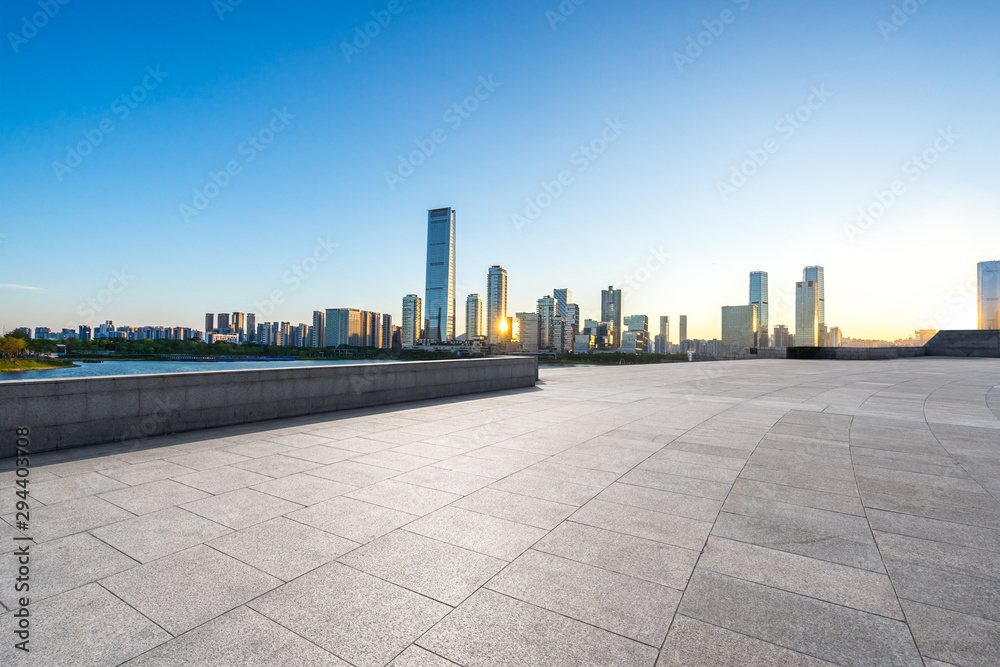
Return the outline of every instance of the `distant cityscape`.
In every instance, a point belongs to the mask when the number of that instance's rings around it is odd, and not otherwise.
[[[203,330],[185,327],[143,326],[116,326],[110,320],[98,326],[81,325],[76,329],[20,328],[29,338],[55,340],[125,339],[130,340],[192,340],[305,348],[365,348],[388,349],[415,348],[462,353],[582,354],[600,352],[670,354],[674,353],[731,354],[754,348],[803,346],[814,347],[876,347],[924,345],[938,330],[919,329],[909,338],[890,341],[849,338],[839,327],[830,325],[826,319],[825,274],[823,266],[805,266],[794,290],[794,325],[770,324],[768,272],[759,270],[750,272],[747,304],[721,306],[721,339],[688,339],[688,317],[679,315],[677,343],[671,342],[670,315],[658,315],[658,332],[652,335],[647,314],[625,315],[622,290],[610,285],[601,292],[600,320],[583,319],[569,288],[555,288],[537,300],[534,309],[510,313],[507,302],[508,273],[500,264],[488,267],[485,304],[479,293],[468,294],[465,301],[466,331],[456,333],[457,298],[455,285],[457,211],[450,207],[428,210],[425,287],[423,298],[412,292],[402,297],[400,325],[394,325],[390,314],[344,307],[313,311],[311,323],[257,322],[255,313],[206,313]],[[978,329],[1000,329],[1000,260],[978,263]]]

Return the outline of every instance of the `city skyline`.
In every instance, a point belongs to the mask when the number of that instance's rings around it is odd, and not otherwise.
[[[307,322],[313,310],[353,303],[401,318],[400,296],[421,291],[425,260],[411,250],[427,242],[416,214],[445,204],[462,211],[462,252],[456,257],[455,295],[483,292],[483,270],[498,264],[509,270],[509,312],[530,307],[557,284],[573,289],[583,318],[600,316],[600,290],[610,284],[626,289],[624,314],[689,314],[692,339],[719,337],[718,307],[744,302],[746,272],[766,269],[770,279],[769,323],[793,325],[795,276],[804,264],[822,265],[831,273],[829,318],[855,337],[894,339],[923,328],[976,328],[976,263],[993,259],[1000,237],[995,187],[1000,73],[976,64],[1000,59],[994,38],[1000,10],[995,3],[925,4],[902,25],[886,32],[892,4],[844,2],[829,6],[740,1],[726,4],[734,22],[721,24],[718,7],[627,2],[609,6],[588,3],[553,22],[550,7],[520,2],[448,9],[404,4],[364,49],[351,46],[354,36],[386,3],[321,6],[288,4],[286,12],[244,2],[221,14],[209,3],[127,6],[111,22],[68,6],[29,39],[0,50],[8,95],[0,128],[0,326],[95,326],[104,321],[199,327],[202,313],[235,307],[265,320]],[[32,3],[3,3],[0,20],[4,33],[18,34]],[[607,220],[629,220],[629,243],[611,239]],[[456,36],[432,52],[422,46],[430,29]],[[114,40],[128,57],[111,57],[89,47]],[[594,50],[594,42],[628,35],[625,47]],[[914,267],[902,282],[900,267]]]

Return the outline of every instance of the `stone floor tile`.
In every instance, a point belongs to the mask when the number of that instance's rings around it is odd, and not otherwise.
[[[923,665],[906,623],[703,570],[699,567],[692,578],[679,609],[679,613],[715,625],[834,663],[862,665]]]
[[[304,473],[297,473],[256,484],[251,489],[284,499],[305,506],[309,506],[351,491],[358,487]]]
[[[661,650],[656,667],[713,667],[724,665],[747,667],[822,667],[833,664],[783,647],[678,614],[675,618],[668,637]]]
[[[616,482],[608,487],[597,496],[598,500],[632,506],[681,516],[701,521],[714,522],[723,504],[718,500],[667,491],[648,487]]]
[[[395,476],[394,480],[460,495],[466,495],[491,484],[494,480],[490,477],[486,477],[432,466],[427,466]]]
[[[134,464],[130,466],[108,470],[102,474],[124,484],[133,486],[175,477],[188,473],[195,472],[191,468],[185,467],[169,461],[157,460]]]
[[[274,478],[280,478],[318,468],[325,464],[314,461],[283,454],[273,454],[235,464],[231,467],[252,472]]]
[[[453,502],[463,497],[459,495],[403,482],[394,479],[388,479],[375,484],[347,492],[344,496],[419,516],[423,516]]]
[[[340,496],[288,514],[288,518],[332,533],[361,544],[365,544],[382,535],[409,523],[416,519],[415,515],[353,499]]]
[[[208,545],[236,559],[283,580],[288,581],[335,559],[339,556],[358,547],[357,543],[289,519],[279,517],[223,536],[208,542]]]
[[[498,667],[512,665],[531,667],[575,667],[579,665],[619,665],[652,666],[656,659],[656,649],[566,617],[488,590],[480,590],[419,639],[417,644],[456,663],[470,667]]]
[[[253,472],[229,466],[223,466],[188,474],[181,475],[175,478],[175,481],[211,494],[221,494],[251,486],[272,479],[271,477]]]
[[[47,505],[52,505],[105,492],[126,488],[126,485],[99,472],[89,472],[64,478],[60,478],[37,482],[32,481],[30,487],[30,494],[38,501]]]
[[[416,521],[407,526],[407,530],[438,540],[507,561],[512,560],[546,534],[545,530],[539,528],[454,507],[446,507]]]
[[[118,664],[170,639],[169,634],[131,607],[97,584],[90,584],[38,602],[30,611],[33,617],[29,647],[32,664],[57,665],[70,665],[77,667],[112,665]],[[0,661],[9,665],[21,664],[26,655],[14,648],[11,634],[0,650]],[[12,613],[4,614],[4,626],[13,627]]]
[[[131,513],[95,496],[88,496],[55,505],[31,509],[30,535],[38,543],[82,532],[134,517]],[[14,514],[3,516],[5,521],[13,525]]]
[[[404,530],[395,530],[339,558],[338,561],[451,606],[456,606],[507,565],[506,561],[501,560]]]
[[[575,506],[489,488],[485,488],[457,500],[452,504],[455,507],[476,512],[545,529],[552,529],[576,510]]]
[[[1000,664],[1000,624],[978,617],[906,600],[901,600],[903,609],[917,645],[923,655],[950,665],[965,665],[981,667],[991,667]]]
[[[145,563],[205,542],[231,531],[227,527],[179,507],[173,507],[140,516],[92,530],[93,535],[139,562]]]
[[[199,545],[112,576],[101,581],[104,587],[175,636],[187,631],[237,607],[280,585],[281,581],[204,545]]]
[[[301,505],[264,493],[248,489],[240,489],[223,494],[187,503],[182,508],[220,524],[237,530],[301,509]]]
[[[233,610],[157,647],[126,663],[124,667],[181,667],[195,664],[206,665],[239,665],[249,667],[349,667],[348,663],[339,659],[329,652],[293,633],[245,606]]]
[[[528,550],[488,583],[487,588],[658,648],[663,642],[681,595],[679,591],[650,582],[539,551]]]
[[[450,607],[340,563],[332,563],[306,574],[250,603],[250,607],[302,637],[322,647],[348,662],[359,667],[385,665],[449,612]]]
[[[581,508],[570,517],[571,521],[593,526],[700,551],[704,544],[712,527],[711,523],[699,521],[665,513],[596,500],[592,500]]]
[[[208,497],[208,493],[172,480],[165,479],[106,493],[100,494],[100,498],[134,514],[141,515],[180,505],[195,500]]]

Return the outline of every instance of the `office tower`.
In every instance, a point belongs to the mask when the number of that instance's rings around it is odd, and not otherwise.
[[[86,325],[79,325],[78,330],[78,338],[81,340],[92,340],[92,330],[90,326]]]
[[[790,333],[788,327],[785,325],[775,325],[774,330],[773,340],[772,342],[774,347],[787,347],[791,345],[790,338]]]
[[[556,314],[563,317],[568,323],[569,319],[567,309],[568,305],[572,302],[572,293],[570,289],[566,288],[557,288],[553,290],[552,295],[556,302]]]
[[[309,347],[320,348],[325,347],[325,311],[318,310],[313,312],[312,324]]]
[[[507,311],[507,271],[498,265],[494,265],[489,269],[488,276],[486,311],[486,328],[487,343],[494,344],[500,342],[501,338],[510,336]]]
[[[622,332],[620,345],[622,352],[632,354],[647,353],[649,348],[648,327],[648,317],[644,315],[632,315],[624,318],[624,325],[627,329]]]
[[[539,339],[539,346],[542,348],[549,348],[554,346],[554,339],[553,325],[556,314],[556,301],[551,295],[546,295],[537,301],[536,311],[538,315]]]
[[[842,333],[840,327],[831,327],[828,331],[826,341],[826,346],[831,347],[841,347],[842,343]]]
[[[796,282],[795,305],[796,309],[795,340],[795,346],[803,346],[814,347],[819,345],[819,307],[818,286],[814,280]]]
[[[240,312],[232,312],[231,326],[234,333],[238,333],[245,328],[245,317],[244,313]]]
[[[217,325],[215,331],[222,333],[229,333],[230,325],[230,317],[228,313],[218,313],[216,320]]]
[[[758,345],[761,347],[768,347],[768,333],[769,329],[768,312],[768,274],[764,271],[755,271],[750,273],[749,304],[757,306],[758,318]]]
[[[659,334],[655,337],[654,346],[654,350],[656,354],[668,354],[670,345],[669,340],[669,316],[660,316],[659,321]]]
[[[466,303],[466,340],[472,340],[482,335],[482,301],[478,293],[468,295]]]
[[[575,333],[580,331],[580,308],[578,304],[571,303],[567,303],[566,308],[566,314],[564,315],[567,325],[571,327]]]
[[[207,313],[205,316],[205,332],[208,333],[214,331],[215,328],[214,323],[214,313]]]
[[[359,312],[360,331],[359,342],[359,347],[379,347],[381,340],[381,314],[363,310]]]
[[[978,263],[977,268],[977,276],[978,330],[1000,329],[1000,261],[987,261]]]
[[[455,339],[455,252],[456,212],[450,208],[428,210],[427,258],[424,309],[427,322],[426,337],[431,340],[446,341]]]
[[[817,303],[817,323],[820,325],[826,324],[825,309],[825,288],[824,267],[820,266],[808,266],[803,269],[803,276],[802,281],[807,282],[811,281],[815,283]]]
[[[361,319],[362,311],[350,308],[326,309],[326,320],[325,343],[326,347],[337,347],[344,345],[355,347],[360,347],[362,343],[362,324]]]
[[[552,333],[550,341],[550,348],[558,353],[562,353],[571,348],[571,345],[567,347],[566,334],[567,329],[565,321],[563,317],[557,315],[553,318],[552,327]]]
[[[758,341],[759,323],[757,306],[753,304],[737,306],[725,306],[721,308],[722,340],[723,348],[727,351],[735,351],[745,348],[756,347]]]
[[[402,335],[402,347],[413,347],[420,339],[420,333],[422,321],[422,305],[421,300],[416,294],[411,294],[403,297],[402,308]]]
[[[687,315],[679,315],[679,342],[682,344],[688,340],[687,327]]]
[[[616,290],[610,285],[607,290],[602,290],[601,313],[601,320],[608,323],[611,329],[612,341],[612,348],[617,348],[621,346],[622,323],[622,297],[620,289]]]
[[[246,313],[246,336],[248,342],[256,342],[256,326],[255,313]]]
[[[537,312],[531,313],[520,312],[516,314],[518,333],[518,340],[523,351],[530,352],[537,352],[539,348],[539,316]]]
[[[384,349],[390,349],[392,346],[392,338],[393,328],[391,314],[386,313],[382,315],[382,336],[381,347]]]

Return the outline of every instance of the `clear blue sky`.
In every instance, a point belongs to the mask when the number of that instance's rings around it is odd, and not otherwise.
[[[314,309],[350,306],[399,314],[402,295],[423,292],[427,208],[457,208],[458,330],[464,331],[464,296],[485,290],[488,266],[501,263],[509,272],[509,309],[529,310],[555,287],[570,287],[586,318],[598,315],[601,287],[635,282],[625,301],[625,314],[670,315],[688,314],[691,338],[719,335],[719,306],[746,303],[750,270],[770,272],[773,323],[794,324],[788,296],[804,265],[826,266],[828,321],[850,336],[905,336],[918,327],[974,328],[975,263],[1000,257],[1000,131],[1000,5],[993,0],[909,0],[912,15],[893,17],[893,2],[773,0],[655,2],[586,0],[564,18],[558,0],[484,3],[420,1],[385,2],[242,2],[219,15],[228,0],[115,3],[67,2],[36,31],[24,24],[40,11],[37,0],[0,3],[0,156],[0,325],[62,327],[113,319],[116,324],[202,326],[204,312],[257,311],[257,318],[309,322]],[[196,216],[181,211],[230,161],[238,172]],[[528,226],[511,222],[565,170],[571,180]],[[436,149],[410,175],[390,188],[385,173],[428,140]],[[844,229],[896,182],[900,193],[882,216],[849,234]],[[764,153],[768,160],[724,198],[718,187],[740,163]],[[346,56],[344,50],[375,11],[388,24]],[[76,166],[66,150],[99,134],[104,137]],[[613,139],[593,161],[577,151],[603,134]],[[319,238],[338,244],[328,261],[309,264]],[[906,162],[927,150],[936,161],[922,169]],[[479,92],[465,118],[448,110]],[[275,289],[284,299],[268,316],[263,303]],[[807,121],[777,124],[796,111]],[[262,132],[267,145],[243,143]]]

